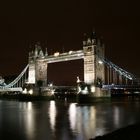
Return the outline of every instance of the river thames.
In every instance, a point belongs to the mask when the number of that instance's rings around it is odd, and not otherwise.
[[[28,102],[12,101],[0,100],[0,140],[7,140],[11,139],[18,140],[88,140],[89,138],[93,138],[99,135],[103,135],[119,128],[127,126],[127,125],[136,123],[140,121],[140,99],[131,100],[125,99],[122,100],[120,99],[111,100],[113,99],[109,100],[110,101],[92,103],[88,104],[84,103],[68,102],[67,100],[57,101],[40,101]]]

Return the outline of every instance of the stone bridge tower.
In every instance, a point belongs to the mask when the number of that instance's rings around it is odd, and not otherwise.
[[[97,40],[95,33],[93,33],[91,38],[88,38],[84,41],[83,42],[84,61],[84,80],[85,84],[90,85],[90,89],[92,93],[96,93],[94,95],[96,96],[100,96],[98,91],[97,91],[105,81],[105,67],[102,61],[102,58],[104,58],[104,45],[101,44],[100,40]]]
[[[94,32],[91,37],[86,39],[87,40],[83,41],[83,50],[80,50],[81,54],[82,52],[82,57],[80,57],[80,59],[84,58],[84,83],[88,89],[87,91],[91,92],[89,93],[94,93],[93,95],[97,97],[97,96],[100,97],[102,96],[100,90],[101,92],[101,87],[102,85],[105,81],[105,68],[104,64],[102,60],[104,59],[104,46],[96,37]],[[42,86],[47,86],[47,69],[49,61],[47,52],[46,50],[46,54],[44,54],[39,44],[38,43],[35,47],[35,51],[32,51],[29,55],[29,66],[28,83],[38,85],[38,82],[41,81],[42,83],[41,87]],[[63,55],[58,55],[60,56],[51,56],[52,59],[56,60],[63,61],[62,56]],[[67,53],[66,58],[68,57],[69,58],[70,53]],[[79,55],[76,56],[79,57]]]
[[[29,67],[28,80],[28,84],[33,84],[37,85],[37,82],[40,81],[42,82],[42,86],[46,86],[47,84],[47,67],[48,65],[46,59],[44,59],[47,54],[47,51],[45,55],[44,54],[39,44],[36,44],[35,46],[35,50],[29,53]]]

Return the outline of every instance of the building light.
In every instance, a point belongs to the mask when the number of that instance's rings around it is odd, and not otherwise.
[[[72,54],[73,51],[69,51],[69,54]]]
[[[82,94],[88,94],[88,90],[86,86],[83,91],[82,89]]]
[[[132,77],[128,78],[131,80],[132,80]]]
[[[56,90],[51,90],[51,95],[54,95],[55,91]]]
[[[59,54],[61,53],[58,52],[54,53],[55,58],[56,57],[60,55]]]
[[[91,92],[95,92],[95,86],[91,86]]]
[[[50,83],[49,86],[52,87],[53,85],[53,83]]]
[[[32,95],[33,93],[33,89],[31,89],[27,92],[30,92],[28,93]]]
[[[100,59],[98,62],[99,64],[103,64],[103,63]]]
[[[27,94],[27,90],[26,87],[23,91],[23,94]]]

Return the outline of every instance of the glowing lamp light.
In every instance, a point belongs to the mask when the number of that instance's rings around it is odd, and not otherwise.
[[[82,90],[82,94],[88,94],[88,90],[86,86],[84,90]]]
[[[69,54],[72,54],[73,51],[69,51]]]
[[[57,52],[55,53],[54,54],[55,57],[59,56],[59,52]]]
[[[103,64],[103,63],[100,59],[98,62],[99,64]]]
[[[31,89],[27,92],[30,92],[28,93],[32,95],[33,93],[33,89]]]
[[[27,90],[26,87],[23,91],[23,94],[27,94]]]
[[[48,85],[51,87],[54,85],[51,83]]]
[[[91,86],[91,92],[95,92],[95,86]]]
[[[56,90],[51,90],[51,94],[54,95],[55,91]]]

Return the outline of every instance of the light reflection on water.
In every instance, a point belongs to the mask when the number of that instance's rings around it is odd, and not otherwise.
[[[19,105],[19,111],[23,110],[21,111],[23,112],[19,113],[20,117],[19,115],[20,124],[21,128],[22,126],[24,127],[20,129],[25,129],[25,136],[27,133],[28,138],[31,139],[34,137],[34,127],[35,129],[34,122],[34,118],[33,113],[34,115],[33,111],[34,111],[32,107],[32,102],[20,102]]]
[[[56,110],[55,101],[50,101],[49,110],[48,114],[49,112],[50,123],[52,131],[54,132],[55,130],[56,116]]]
[[[73,132],[76,130],[76,123],[77,119],[76,121],[77,116],[76,111],[76,103],[71,103],[69,107],[69,114],[70,126]]]
[[[4,140],[8,139],[29,140],[48,140],[46,139],[53,140],[87,140],[90,138],[110,132],[118,128],[123,127],[129,124],[132,124],[139,121],[140,115],[140,101],[130,102],[107,102],[103,103],[85,104],[71,103],[67,101],[57,101],[59,102],[54,101],[46,102],[48,101],[42,102],[26,102],[8,101],[4,101],[0,100],[0,139]]]
[[[119,108],[115,106],[113,110],[114,110],[114,114],[113,112],[114,116],[113,117],[114,119],[114,125],[118,127],[119,125],[120,116],[121,116]]]
[[[77,137],[82,139],[87,138],[91,135],[92,136],[95,131],[96,121],[96,110],[94,106],[91,106],[90,108],[87,106],[79,107],[81,106],[76,106],[76,104],[75,103],[71,103],[69,107],[69,117],[71,128],[73,132],[78,132]]]
[[[33,111],[32,104],[33,103],[29,102],[27,104],[27,115],[25,117],[25,121],[24,119],[26,126],[25,124],[26,128],[27,132],[26,130],[28,136],[29,136],[30,139],[34,137],[32,136],[35,134],[33,134],[35,126],[34,125]]]

